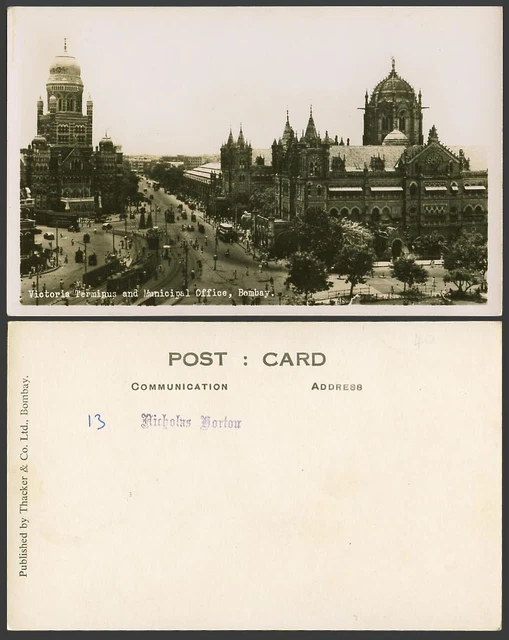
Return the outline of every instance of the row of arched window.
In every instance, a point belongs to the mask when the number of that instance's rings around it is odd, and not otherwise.
[[[57,110],[61,112],[71,111],[72,112],[82,112],[82,96],[77,96],[76,98],[72,97],[68,97],[57,94],[55,96],[57,100]]]
[[[348,207],[344,207],[338,210],[335,206],[329,210],[329,215],[336,217],[350,217],[354,219],[360,216],[360,211],[358,207],[354,207],[350,209]],[[391,210],[388,206],[381,209],[377,207],[373,207],[371,211],[371,218],[374,222],[391,217]],[[481,204],[474,207],[471,205],[464,206],[463,213],[467,215],[481,215],[485,212]],[[453,206],[450,210],[451,215],[458,215],[458,208]],[[410,207],[409,212],[410,215],[416,215],[417,212],[416,207]]]

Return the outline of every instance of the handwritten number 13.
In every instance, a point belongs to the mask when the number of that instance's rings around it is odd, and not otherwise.
[[[102,419],[100,414],[97,413],[92,417],[89,413],[88,418],[88,426],[90,427],[94,426],[94,422],[98,425],[96,430],[100,430],[102,429],[106,426],[106,422]]]

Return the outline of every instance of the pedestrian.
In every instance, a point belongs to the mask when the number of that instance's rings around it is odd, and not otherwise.
[[[259,265],[259,272],[262,273],[263,269],[263,265],[261,262]]]
[[[64,283],[63,279],[60,279],[59,284],[60,284],[60,288],[62,291],[64,287]]]
[[[233,279],[236,279],[237,275],[237,270],[234,270],[233,273]]]
[[[274,280],[272,276],[271,276],[269,280],[270,284],[272,285],[274,284]]]
[[[64,261],[65,264],[68,264],[68,258],[66,254]]]
[[[269,287],[268,283],[265,283],[265,290],[267,293],[268,289],[268,285]]]
[[[246,276],[250,275],[249,274],[249,270],[250,269],[246,268]]]

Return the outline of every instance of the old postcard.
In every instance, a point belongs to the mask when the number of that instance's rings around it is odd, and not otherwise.
[[[501,336],[499,322],[367,323],[145,323],[143,333],[135,322],[32,322],[11,323],[9,334],[8,459],[8,621],[10,629],[247,629],[496,630],[501,623]]]
[[[9,314],[39,316],[136,315],[498,315],[501,310],[502,11],[500,7],[191,7],[141,8],[17,7],[9,9],[8,52],[8,258]]]

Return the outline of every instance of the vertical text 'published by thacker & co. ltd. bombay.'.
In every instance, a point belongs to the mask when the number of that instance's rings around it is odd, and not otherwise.
[[[28,472],[29,466],[29,393],[30,381],[27,376],[22,379],[21,399],[19,427],[19,471],[18,482],[19,496],[16,502],[19,519],[18,522],[18,576],[24,578],[28,577],[29,520],[29,502],[28,498],[29,494]]]

